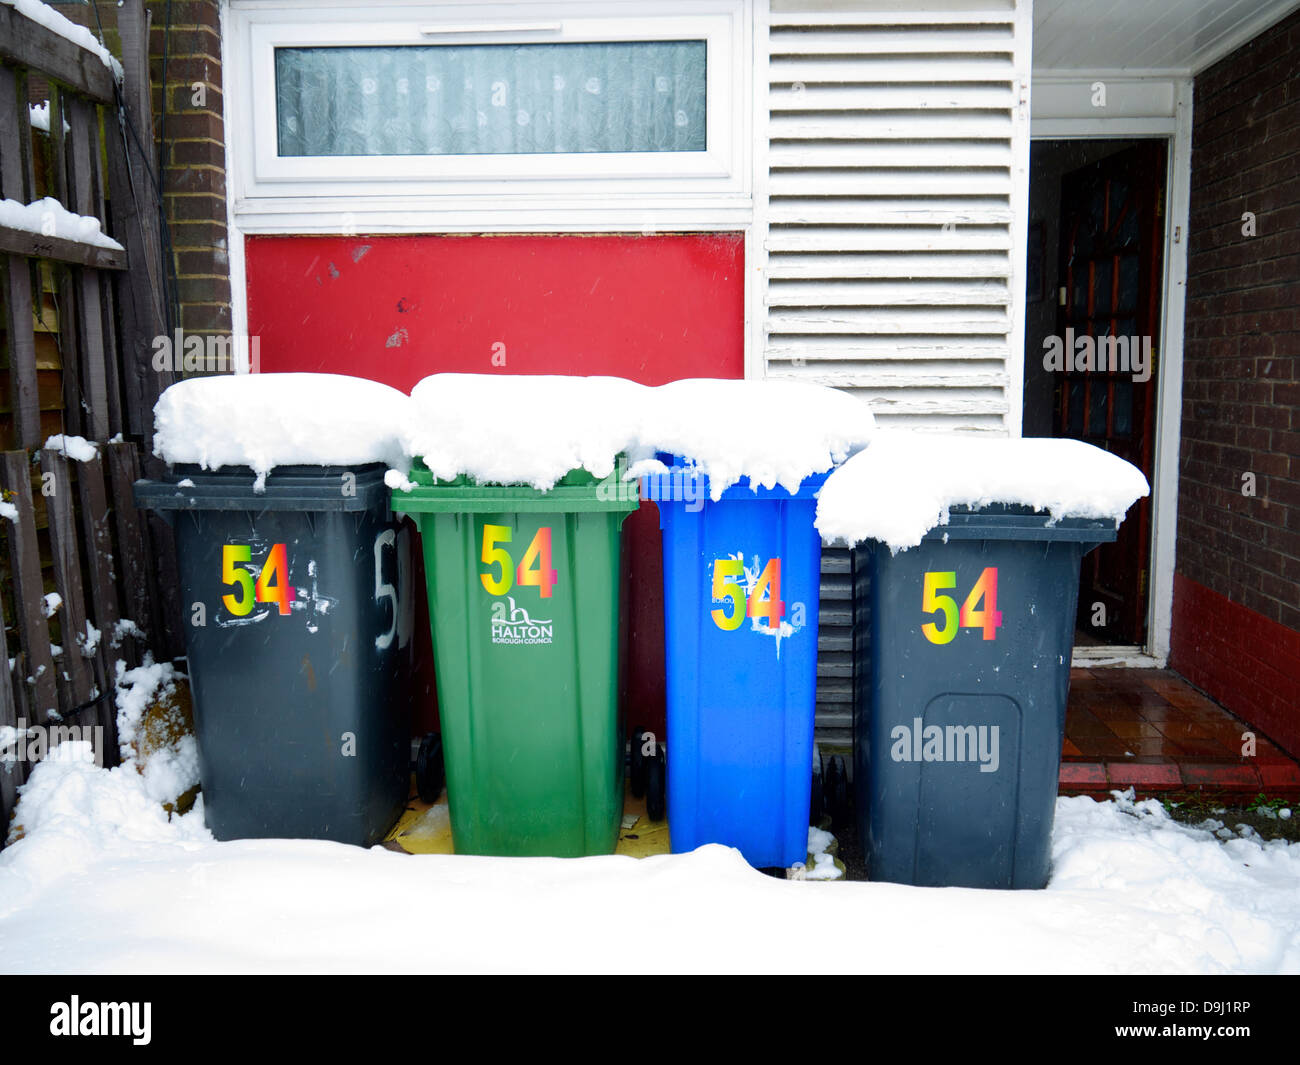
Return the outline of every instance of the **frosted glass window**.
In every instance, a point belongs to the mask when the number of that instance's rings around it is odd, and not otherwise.
[[[275,52],[278,152],[280,157],[673,152],[706,151],[706,44],[705,40],[645,42],[276,48]]]

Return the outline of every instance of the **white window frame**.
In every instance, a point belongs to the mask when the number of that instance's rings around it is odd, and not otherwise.
[[[321,0],[283,0],[275,4],[231,0],[224,36],[229,67],[227,113],[239,201],[256,212],[290,210],[295,203],[359,199],[372,206],[378,201],[421,200],[427,205],[454,196],[463,211],[467,198],[529,197],[540,205],[610,194],[622,197],[710,200],[749,205],[747,6],[745,0],[700,0],[656,5],[646,14],[646,4],[616,1],[598,4],[576,0],[516,0],[512,4],[391,3],[366,7]],[[565,43],[592,41],[705,40],[707,51],[706,88],[707,149],[689,152],[279,157],[275,110],[275,48],[290,47],[437,44]]]
[[[221,23],[224,77],[223,110],[227,175],[227,218],[233,325],[236,333],[248,333],[244,236],[271,234],[643,233],[738,232],[745,236],[745,376],[763,377],[762,241],[755,229],[754,175],[766,175],[766,136],[755,136],[757,122],[766,122],[766,79],[754,73],[766,67],[766,0],[525,0],[470,4],[460,0],[380,0],[367,6],[357,0],[222,0]],[[715,80],[722,58],[708,52],[707,110],[710,137],[722,129],[730,134],[730,159],[725,177],[679,173],[647,178],[625,175],[522,180],[515,175],[482,181],[325,181],[257,183],[255,177],[254,103],[274,114],[254,89],[250,43],[252,25],[277,22],[307,28],[327,23],[351,26],[353,44],[379,24],[425,25],[432,21],[499,19],[498,25],[595,17],[618,24],[618,40],[670,39],[665,30],[670,23],[688,38],[686,18],[727,17],[726,37],[703,37],[727,53],[730,81]],[[582,153],[582,166],[589,166],[592,154]]]

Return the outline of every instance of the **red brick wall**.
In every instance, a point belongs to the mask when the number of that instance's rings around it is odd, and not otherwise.
[[[1170,664],[1195,684],[1218,698],[1270,739],[1294,755],[1300,754],[1300,634],[1179,574],[1175,576],[1174,619],[1176,661]]]
[[[1283,648],[1300,629],[1300,281],[1300,21],[1296,13],[1197,77],[1195,90],[1176,591],[1170,664],[1235,712],[1300,754],[1300,661]]]

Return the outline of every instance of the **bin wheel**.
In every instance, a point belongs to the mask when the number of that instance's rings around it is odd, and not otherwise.
[[[809,824],[815,826],[819,824],[824,810],[824,775],[825,771],[824,760],[819,756],[817,766],[813,769],[810,796],[810,805]]]
[[[646,792],[647,776],[647,761],[642,752],[646,733],[644,727],[638,726],[632,734],[630,744],[630,762],[629,787],[632,795],[637,798],[643,797]]]
[[[664,819],[666,808],[666,767],[663,749],[659,748],[654,756],[645,761],[645,792],[648,818],[652,821],[657,822]]]
[[[424,802],[432,804],[439,798],[444,784],[444,757],[440,734],[430,733],[425,735],[420,744],[417,756],[416,769],[416,781],[419,797]]]
[[[848,784],[847,771],[842,756],[836,755],[831,760],[830,768],[824,785],[825,791],[825,802],[834,824],[842,823],[848,812]]]

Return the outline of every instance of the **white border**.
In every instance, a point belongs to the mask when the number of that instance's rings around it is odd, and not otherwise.
[[[1162,339],[1163,359],[1159,379],[1159,415],[1155,459],[1156,484],[1153,505],[1153,547],[1151,567],[1151,610],[1148,621],[1148,649],[1163,668],[1169,658],[1176,551],[1184,355],[1185,306],[1187,279],[1194,91],[1191,77],[1178,85],[1176,127],[1170,143],[1166,220],[1164,314]]]
[[[331,233],[691,231],[744,230],[752,220],[753,126],[752,13],[759,0],[663,0],[650,15],[638,0],[530,0],[474,5],[427,0],[421,3],[387,0],[379,10],[333,0],[282,0],[275,4],[230,0],[222,7],[222,38],[228,77],[226,136],[228,188],[239,233]],[[273,46],[278,43],[426,43],[439,39],[420,32],[421,28],[467,21],[486,27],[495,24],[510,31],[458,34],[456,39],[485,44],[515,39],[707,39],[709,48],[708,93],[709,150],[698,153],[578,153],[570,155],[276,158],[273,123],[255,123],[253,102],[259,91],[273,92]],[[563,27],[558,36],[549,25],[543,35],[518,28],[521,13],[556,18]]]
[[[249,196],[287,194],[311,195],[337,189],[340,183],[364,182],[417,195],[432,182],[445,186],[448,193],[471,193],[492,182],[590,182],[603,179],[647,179],[637,187],[653,190],[655,179],[703,179],[690,184],[706,191],[721,180],[729,190],[736,185],[734,132],[726,109],[735,79],[731,16],[715,14],[666,18],[563,19],[560,30],[542,35],[505,31],[486,31],[456,38],[456,44],[549,43],[680,40],[706,41],[706,124],[709,144],[704,152],[644,152],[610,153],[281,157],[278,153],[278,128],[262,114],[251,114],[250,99],[275,98],[275,52],[278,48],[428,45],[443,43],[410,20],[357,23],[264,22],[250,17],[238,31],[252,90],[242,96],[242,118],[253,130],[254,149],[245,174]]]
[[[1031,0],[1017,0],[1014,21],[1015,80],[1013,87],[1016,95],[1011,136],[1012,160],[1010,176],[1010,204],[1011,209],[1009,263],[1007,280],[1011,318],[1009,323],[1006,397],[1008,406],[1004,424],[1009,437],[1021,437],[1023,428],[1024,342],[1027,308],[1027,299],[1024,274],[1026,268],[1029,200],[1029,170],[1031,137],[1032,49],[1033,20]]]
[[[752,26],[752,131],[753,218],[746,232],[745,259],[746,319],[744,375],[747,379],[761,379],[767,377],[767,318],[766,311],[769,219],[770,215],[769,190],[770,169],[769,154],[770,86],[769,60],[770,36],[770,0],[755,0]]]
[[[1187,256],[1191,168],[1193,78],[1185,75],[1171,77],[1167,71],[1151,72],[1147,102],[1169,99],[1164,83],[1173,83],[1173,113],[1112,118],[1079,110],[1075,114],[1035,117],[1030,128],[1033,139],[1104,138],[1165,138],[1169,143],[1166,191],[1164,266],[1155,448],[1146,647],[1076,647],[1073,660],[1075,666],[1117,665],[1165,668],[1169,655],[1176,550]],[[1087,88],[1096,80],[1109,80],[1110,71],[1045,72],[1034,80],[1058,84],[1077,83],[1081,100],[1087,100]],[[1119,77],[1140,92],[1141,77],[1130,70]]]

